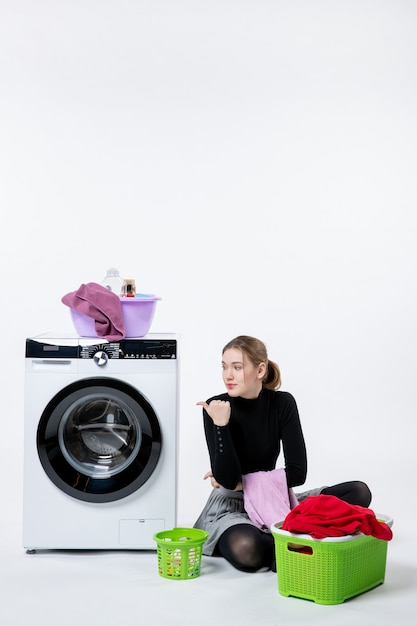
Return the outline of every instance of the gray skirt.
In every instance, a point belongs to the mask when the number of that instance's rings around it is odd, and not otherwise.
[[[244,508],[243,491],[233,491],[220,487],[212,490],[202,511],[194,525],[195,528],[207,531],[209,535],[207,540],[203,546],[203,555],[212,556],[216,545],[220,537],[224,531],[233,526],[239,524],[250,524],[258,528],[250,519]],[[314,489],[295,494],[299,503],[310,495],[319,495],[324,487]]]

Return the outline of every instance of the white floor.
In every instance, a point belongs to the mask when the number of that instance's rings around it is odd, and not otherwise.
[[[134,625],[163,624],[169,626],[182,626],[192,624],[216,626],[229,624],[275,626],[310,624],[340,626],[407,626],[416,623],[417,579],[416,549],[413,528],[394,523],[394,539],[389,543],[385,584],[339,605],[327,606],[304,600],[281,596],[278,592],[277,575],[272,573],[246,574],[238,572],[221,559],[203,557],[200,577],[186,581],[166,580],[158,575],[156,552],[42,552],[28,556],[21,546],[21,525],[19,521],[3,520],[0,542],[1,555],[0,582],[0,623],[4,626],[67,626],[94,624],[102,626],[112,626],[126,623]]]

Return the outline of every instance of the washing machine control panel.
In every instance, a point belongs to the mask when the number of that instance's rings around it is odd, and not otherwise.
[[[93,359],[97,365],[105,365],[110,358],[115,359],[119,358],[119,343],[109,343],[107,344],[101,344],[89,346],[82,346],[80,353],[80,358],[87,359]]]
[[[83,358],[93,358],[98,365],[103,365],[109,359],[176,359],[176,341],[157,341],[134,339],[126,339],[119,342],[112,342],[98,345],[82,347],[80,357]]]
[[[105,365],[109,359],[177,359],[177,339],[149,339],[151,338],[125,339],[114,342],[103,343],[97,340],[97,344],[93,341],[86,341],[80,338],[71,342],[62,342],[58,339],[48,339],[41,335],[39,339],[35,337],[26,340],[26,357],[54,359],[55,358],[71,358],[92,359],[99,365]]]

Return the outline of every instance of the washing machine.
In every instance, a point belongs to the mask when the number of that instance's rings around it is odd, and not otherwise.
[[[178,387],[178,341],[176,335],[161,334],[110,342],[100,339],[48,333],[26,339],[24,424],[23,523],[23,544],[28,552],[44,549],[156,550],[153,535],[157,532],[175,527],[177,511]]]

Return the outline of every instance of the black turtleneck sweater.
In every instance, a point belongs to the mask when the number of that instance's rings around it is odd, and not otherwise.
[[[225,393],[208,399],[208,405],[213,399],[229,401],[231,406],[231,415],[228,425],[221,427],[216,426],[205,410],[203,410],[205,434],[214,478],[225,488],[234,489],[244,474],[259,471],[267,471],[275,469],[282,442],[288,486],[293,487],[303,484],[306,478],[307,462],[305,444],[296,403],[292,395],[287,392],[263,389],[256,399],[234,398]]]

